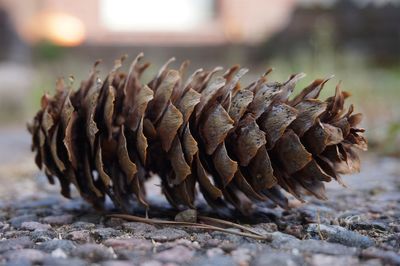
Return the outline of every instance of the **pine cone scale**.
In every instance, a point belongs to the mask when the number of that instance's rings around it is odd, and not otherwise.
[[[202,127],[201,128],[201,134],[203,138],[206,151],[207,155],[211,155],[216,149],[226,138],[229,132],[233,127],[234,122],[224,108],[219,104],[218,104],[213,107],[211,107],[209,111],[205,114],[206,118]]]
[[[282,165],[289,175],[293,174],[300,170],[308,164],[312,159],[312,154],[309,153],[302,144],[298,136],[291,130],[287,130],[279,140],[275,147],[275,150]]]

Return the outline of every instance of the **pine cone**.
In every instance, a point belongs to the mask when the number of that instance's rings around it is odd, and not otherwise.
[[[32,148],[36,153],[35,161],[39,168],[43,168],[50,182],[54,184],[54,175],[60,180],[62,196],[70,197],[70,183],[74,185],[85,199],[101,209],[106,195],[123,211],[130,212],[133,199],[147,207],[144,188],[144,183],[153,172],[159,176],[163,193],[173,206],[195,208],[196,184],[207,203],[214,208],[235,208],[247,216],[256,202],[269,202],[287,209],[288,202],[283,189],[302,201],[303,195],[311,194],[320,199],[326,199],[324,183],[334,179],[343,184],[339,175],[358,172],[361,165],[356,150],[367,150],[366,140],[361,136],[365,129],[357,128],[362,114],[354,114],[352,105],[345,112],[344,101],[349,95],[337,86],[335,95],[322,102],[317,99],[328,78],[316,80],[292,99],[288,99],[296,83],[304,74],[292,75],[285,83],[267,82],[268,72],[243,89],[239,84],[239,79],[249,70],[233,66],[221,76],[215,74],[222,69],[218,67],[211,71],[197,70],[185,82],[183,78],[188,63],[184,62],[177,71],[169,68],[170,60],[163,66],[153,80],[146,85],[141,85],[140,78],[149,64],[140,64],[141,53],[133,62],[127,74],[119,70],[124,59],[117,60],[114,68],[102,82],[97,76],[96,63],[88,79],[75,92],[59,78],[57,83],[55,96],[46,95],[42,97],[40,110],[29,127],[33,140]]]

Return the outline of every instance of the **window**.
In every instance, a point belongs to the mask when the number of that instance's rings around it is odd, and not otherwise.
[[[214,0],[100,0],[100,18],[105,27],[112,31],[145,31],[149,32],[170,31],[188,31],[197,27],[213,18],[214,4]]]

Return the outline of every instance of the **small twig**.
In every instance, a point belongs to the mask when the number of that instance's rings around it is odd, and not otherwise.
[[[186,222],[168,221],[157,219],[153,219],[145,218],[137,216],[124,214],[112,214],[106,216],[110,217],[119,218],[131,221],[137,222],[141,222],[149,224],[161,225],[165,225],[180,226],[185,227],[202,229],[207,230],[218,231],[226,233],[238,235],[251,238],[258,240],[272,241],[271,236],[268,235],[264,236],[257,233],[251,233],[239,232],[230,230],[215,226],[207,224],[195,223]]]
[[[317,229],[319,236],[321,240],[325,240],[321,232],[320,225],[320,219],[319,210],[317,210]]]
[[[237,228],[250,233],[262,236],[262,234],[242,225],[228,221],[220,219],[204,216],[198,216],[198,219],[202,220],[208,222],[206,221],[217,223],[224,225],[226,225]]]

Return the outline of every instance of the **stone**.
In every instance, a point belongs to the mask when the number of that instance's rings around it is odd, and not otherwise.
[[[0,222],[0,230],[3,231],[8,229],[9,228],[9,224],[2,222]]]
[[[328,242],[339,243],[347,246],[354,247],[366,248],[374,245],[374,241],[370,238],[362,235],[356,232],[351,231],[344,228],[340,226],[334,225],[329,225],[331,226],[320,224],[321,225],[315,224],[309,224],[307,230],[312,236],[319,238],[319,231],[322,235]]]
[[[287,242],[293,241],[297,241],[299,240],[295,237],[291,235],[287,234],[278,231],[271,234],[272,236],[272,243],[277,246],[284,244]]]
[[[231,256],[225,255],[215,255],[217,256],[209,257],[199,257],[191,262],[191,265],[196,266],[208,266],[212,265],[225,266],[231,266],[236,265],[235,262]]]
[[[302,219],[303,220],[307,222],[318,222],[318,221],[323,224],[328,224],[330,221],[335,215],[335,210],[325,206],[311,204],[307,204],[307,205],[301,207],[296,210],[299,211]]]
[[[388,237],[385,242],[396,250],[400,250],[400,233],[395,233],[393,234],[388,236]]]
[[[400,224],[397,224],[393,223],[389,225],[391,231],[392,230],[393,232],[400,233]]]
[[[220,248],[210,248],[212,249],[208,249],[206,252],[207,257],[213,257],[219,255],[223,255],[225,252]]]
[[[219,246],[219,248],[220,248],[225,252],[229,253],[234,250],[238,247],[238,244],[233,242],[227,241],[222,241]]]
[[[88,230],[81,230],[77,231],[72,231],[68,233],[66,237],[67,239],[75,241],[79,243],[83,243],[90,242],[92,241],[90,233]]]
[[[375,229],[383,231],[388,231],[389,229],[389,227],[383,223],[377,222],[371,221],[373,222],[357,222],[350,224],[350,229],[355,230],[371,230]]]
[[[151,260],[144,262],[140,265],[143,266],[163,266],[163,263],[160,262],[156,260]]]
[[[156,250],[156,248],[147,251],[145,250],[134,249],[132,250],[118,249],[114,250],[116,255],[118,259],[127,260],[131,261],[133,265],[141,265],[142,262],[151,259],[154,254],[155,254]]]
[[[182,211],[178,213],[175,217],[175,221],[182,222],[187,222],[196,223],[197,221],[197,211],[193,209],[188,209],[183,211]]]
[[[76,218],[80,221],[96,224],[99,224],[102,219],[103,219],[103,215],[99,213],[87,213],[83,215]]]
[[[59,248],[55,249],[55,250],[51,252],[51,256],[55,258],[60,258],[64,259],[68,257],[67,255],[62,249]]]
[[[38,246],[39,249],[48,253],[49,253],[57,249],[60,249],[66,252],[66,253],[70,253],[76,246],[71,240],[59,239],[54,239],[43,243],[39,245]]]
[[[381,260],[384,264],[393,265],[400,265],[400,254],[397,253],[392,251],[386,251],[375,248],[376,247],[372,247],[361,251],[360,257],[363,259],[373,259],[377,258]]]
[[[270,233],[275,232],[279,229],[278,228],[277,224],[273,223],[260,223],[255,225],[255,229],[260,228]]]
[[[120,249],[129,250],[137,249],[140,250],[149,250],[154,247],[150,240],[140,239],[131,238],[127,239],[108,239],[103,242],[104,246],[111,247],[116,250]]]
[[[57,237],[57,233],[55,231],[51,230],[36,230],[32,232],[31,232],[30,236],[31,236],[32,241],[37,242],[43,242],[48,241]]]
[[[79,258],[61,258],[49,256],[45,258],[44,258],[42,262],[42,266],[87,266],[88,264],[86,261]]]
[[[255,256],[255,258],[252,262],[252,266],[283,266],[302,265],[306,265],[302,257],[295,255],[278,251],[278,252],[269,249],[265,249],[267,250],[261,252]]]
[[[199,249],[201,248],[200,244],[196,241],[192,241],[192,240],[185,238],[181,238],[183,239],[178,239],[172,242],[169,242],[163,243],[163,246],[165,246],[169,248],[173,247],[176,245],[182,245],[187,247],[191,249]]]
[[[202,245],[206,246],[208,241],[213,240],[212,236],[209,233],[205,232],[207,233],[202,233],[192,234],[194,235],[189,238],[193,241],[196,240],[198,242]],[[220,241],[218,240],[217,241],[218,243],[213,244],[215,245],[209,245],[209,247],[213,246],[214,247],[218,245]]]
[[[321,241],[310,239],[309,240],[305,240],[300,242],[299,245],[300,245],[297,249],[303,252],[316,253],[321,253],[331,255],[353,255],[357,253],[357,248],[353,247],[348,247],[340,244]],[[292,248],[296,248],[293,246]]]
[[[312,256],[310,260],[310,264],[313,266],[321,266],[338,265],[355,266],[360,265],[358,258],[353,256],[336,256],[320,254],[316,254]]]
[[[129,261],[119,260],[107,260],[109,261],[104,261],[99,265],[104,266],[130,266],[134,265]]]
[[[133,234],[140,236],[143,236],[145,233],[157,230],[158,229],[154,226],[149,224],[137,222],[127,222],[122,224],[122,228],[126,231]]]
[[[272,234],[273,236],[273,241],[271,242],[271,246],[277,249],[283,249],[290,250],[295,249],[299,251],[313,253],[319,253],[331,255],[354,255],[358,250],[354,247],[349,247],[339,244],[335,243],[331,243],[312,239],[304,240],[300,240],[292,236],[278,232],[276,232]]]
[[[47,255],[43,252],[39,250],[31,249],[19,249],[21,250],[17,250],[9,251],[3,255],[5,258],[10,261],[20,261],[20,260],[24,261],[28,261],[32,263],[38,263],[42,261],[45,257]]]
[[[25,258],[18,258],[20,259],[12,260],[11,260],[6,263],[5,263],[5,259],[3,259],[3,263],[4,262],[2,265],[7,266],[30,266],[35,265],[29,259]],[[36,265],[38,265],[37,263]]]
[[[216,239],[218,239],[224,241],[224,240],[235,243],[240,244],[250,242],[254,240],[249,238],[248,238],[238,235],[221,232],[217,231],[212,231],[214,232],[210,232],[211,236]],[[226,228],[229,230],[238,232],[241,231],[235,228]]]
[[[78,246],[73,250],[72,251],[72,255],[75,256],[95,262],[98,262],[104,260],[112,259],[116,258],[116,256],[112,248],[108,248],[102,245],[96,244],[84,244]]]
[[[32,221],[28,221],[30,222],[23,222],[21,225],[21,229],[23,229],[31,231],[38,230],[46,230],[51,228],[52,227],[48,224],[43,224],[38,222]]]
[[[32,242],[28,236],[23,236],[25,237],[22,237],[10,239],[1,240],[0,243],[0,253],[2,253],[9,250],[16,250],[33,247],[34,243]]]
[[[28,235],[32,232],[25,230],[9,230],[11,231],[6,231],[3,235],[3,237],[7,239],[16,238],[27,236],[30,236]]]
[[[105,240],[111,237],[114,237],[120,235],[120,233],[119,231],[112,228],[99,228],[91,231],[90,235],[96,240],[99,241]]]
[[[37,216],[32,214],[27,214],[25,215],[17,216],[10,219],[9,221],[12,227],[16,228],[20,228],[23,222],[37,221],[38,220]]]
[[[291,235],[296,237],[297,238],[302,239],[304,236],[303,230],[303,226],[301,225],[293,224],[295,225],[289,225],[285,228],[284,232]]]
[[[236,263],[238,265],[249,265],[253,255],[255,254],[248,249],[244,248],[239,248],[237,249],[232,251],[231,254],[231,255],[233,259]]]
[[[121,229],[123,224],[123,223],[127,222],[123,219],[119,218],[112,217],[107,219],[106,218],[105,223],[104,221],[105,226],[117,229]]]
[[[154,231],[148,232],[143,235],[145,236],[143,237],[152,239],[155,241],[161,242],[172,241],[180,238],[184,238],[189,236],[187,232],[183,230],[179,229],[171,228],[162,228],[164,229],[159,229]]]
[[[202,246],[205,248],[211,248],[219,246],[220,243],[222,243],[222,240],[218,239],[210,238],[212,239],[209,239],[205,242],[202,243]]]
[[[61,215],[54,215],[43,218],[43,222],[48,224],[55,225],[64,225],[72,223],[74,216],[69,214],[65,214]]]
[[[88,230],[93,229],[97,226],[95,224],[87,222],[79,221],[77,222],[75,222],[70,225],[70,229],[71,228],[75,230]]]
[[[184,263],[189,261],[190,260],[191,260],[194,255],[194,251],[186,247],[181,245],[178,245],[170,249],[165,250],[154,255],[154,258],[161,261],[168,262]]]

